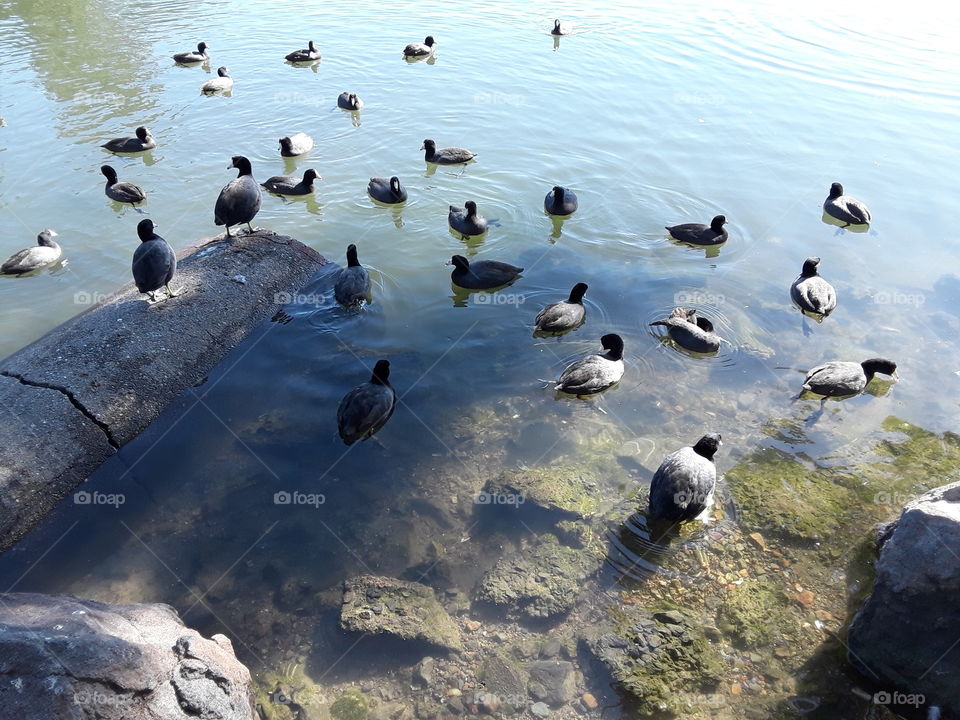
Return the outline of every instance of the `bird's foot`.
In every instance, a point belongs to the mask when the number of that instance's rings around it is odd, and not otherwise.
[[[177,291],[172,291],[168,283],[165,287],[167,292],[168,298],[178,297],[183,292],[184,288],[182,285]]]

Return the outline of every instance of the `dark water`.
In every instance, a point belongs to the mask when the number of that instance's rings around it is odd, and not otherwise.
[[[254,672],[306,658],[342,681],[371,658],[333,666],[341,653],[332,603],[315,605],[345,577],[364,572],[403,577],[464,595],[503,552],[542,531],[535,518],[498,513],[473,503],[474,495],[498,469],[568,460],[594,465],[605,481],[597,493],[631,517],[631,498],[665,454],[713,429],[724,433],[721,472],[762,441],[768,419],[805,419],[817,405],[791,402],[806,368],[829,359],[895,358],[902,380],[887,391],[836,404],[787,451],[814,459],[855,454],[890,414],[937,432],[957,428],[959,284],[951,225],[959,159],[952,137],[960,107],[956,21],[913,10],[816,4],[787,10],[744,1],[716,9],[686,4],[503,7],[495,3],[418,4],[415,10],[360,3],[309,4],[153,3],[132,4],[0,2],[0,24],[7,42],[0,136],[0,236],[9,255],[47,226],[58,229],[68,264],[37,277],[0,282],[3,321],[0,351],[13,352],[128,278],[137,214],[108,203],[97,168],[106,160],[149,193],[144,209],[178,250],[214,233],[211,209],[231,154],[247,154],[258,178],[315,167],[323,177],[314,199],[287,203],[266,195],[255,224],[297,237],[339,263],[351,241],[374,277],[374,302],[359,313],[332,304],[329,274],[319,277],[287,308],[291,323],[268,323],[89,481],[90,505],[69,501],[36,533],[0,559],[0,585],[15,589],[79,594],[109,601],[167,601],[204,632],[225,631]],[[389,358],[400,403],[388,425],[372,441],[345,449],[336,436],[335,405],[381,358]],[[625,337],[627,372],[620,385],[596,402],[558,399],[543,385],[573,359],[597,350],[606,331]],[[691,357],[662,342],[648,325],[678,304],[695,306],[712,318],[725,343],[716,357]],[[524,266],[523,278],[494,296],[456,292],[443,264],[454,252]],[[808,254],[822,257],[821,273],[837,287],[840,308],[821,325],[801,321],[786,292]],[[560,340],[531,338],[533,316],[580,281],[588,282],[586,325]],[[232,98],[203,98],[197,89],[210,70],[177,67],[167,58],[202,38],[237,80]],[[866,234],[821,223],[820,204],[835,179],[870,205],[876,221]],[[717,252],[677,245],[665,237],[663,225],[708,219],[726,213],[732,239]],[[446,207],[472,198],[495,224],[481,243],[466,244],[445,229]],[[425,137],[480,152],[467,169],[425,168],[418,150]],[[148,124],[160,146],[146,157],[110,158],[97,145]],[[411,197],[401,211],[374,206],[365,195],[367,177],[399,174]],[[543,195],[557,182],[577,191],[581,209],[561,224],[542,214]],[[307,158],[282,163],[275,139],[298,130],[312,134],[318,146]],[[435,64],[404,64],[399,49],[431,32],[440,42]],[[324,54],[317,68],[289,68],[281,56],[313,39]],[[614,566],[641,553],[627,533],[610,542]],[[359,122],[334,107],[344,89],[365,98]],[[579,33],[555,43],[546,33],[556,15],[574,21]],[[703,549],[738,522],[733,508],[719,527],[693,539]],[[609,448],[624,448],[631,457],[611,469]],[[681,574],[696,576],[696,557],[678,562]],[[600,582],[615,587],[621,576],[609,567]]]

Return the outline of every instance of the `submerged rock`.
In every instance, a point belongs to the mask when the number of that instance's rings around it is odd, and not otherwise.
[[[720,609],[718,621],[719,629],[731,637],[734,644],[741,648],[752,649],[772,645],[774,640],[785,633],[788,627],[795,625],[787,612],[788,602],[782,588],[773,581],[765,579],[751,579],[734,586],[728,593]]]
[[[573,700],[576,695],[576,681],[573,663],[566,661],[543,660],[531,663],[527,667],[530,677],[528,685],[528,690],[531,697],[555,707],[561,706]]]
[[[695,694],[707,693],[714,689],[723,677],[723,666],[719,655],[693,617],[684,611],[651,612],[637,607],[611,611],[612,622],[590,629],[581,638],[581,643],[589,653],[605,664],[617,681],[637,699],[639,712],[649,715],[665,712],[679,713],[688,709],[687,698]]]
[[[513,708],[519,708],[525,704],[527,695],[527,674],[518,663],[500,653],[489,654],[483,661],[478,672],[478,678],[482,681],[486,692],[492,693]]]
[[[423,584],[386,577],[364,575],[345,581],[340,620],[341,627],[347,630],[375,634],[385,633],[407,640],[418,640],[427,642],[449,650],[459,651],[463,648],[459,629],[436,599],[433,589]]]
[[[574,606],[584,582],[599,566],[602,560],[594,554],[561,545],[555,536],[547,534],[540,537],[537,543],[518,552],[501,558],[481,579],[477,593],[477,600],[507,607],[512,617],[547,618],[567,612]]]
[[[927,705],[943,705],[960,712],[960,647],[956,642],[960,632],[960,557],[955,550],[960,547],[960,481],[927,492],[906,506],[896,523],[883,534],[872,592],[854,618],[848,634],[849,660],[866,676],[891,688],[925,695]]]
[[[582,517],[596,512],[599,508],[598,495],[598,478],[581,469],[568,466],[548,466],[503,472],[487,482],[478,502],[485,497],[495,501],[499,498],[516,499],[522,504],[528,503],[552,511],[578,517]]]
[[[253,716],[250,673],[236,658],[229,639],[219,634],[207,639],[185,626],[171,606],[157,604],[111,605],[73,597],[57,597],[28,593],[0,594],[0,716],[14,718],[96,718],[100,720],[138,720],[204,718],[223,720],[250,720]]]

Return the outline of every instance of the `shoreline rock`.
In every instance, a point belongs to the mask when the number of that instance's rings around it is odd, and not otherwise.
[[[0,594],[0,702],[4,717],[33,718],[68,718],[95,717],[104,720],[174,720],[201,717],[222,720],[253,720],[251,673],[235,657],[230,640],[221,634],[208,639],[184,625],[174,609],[164,604],[112,605],[74,597],[23,593]]]
[[[4,416],[0,428],[0,552],[7,550],[112,455],[151,424],[169,404],[189,388],[196,386],[223,358],[282,303],[328,262],[313,250],[294,239],[261,230],[226,241],[222,236],[180,254],[174,288],[183,288],[181,296],[150,305],[130,281],[101,301],[0,362],[0,405]]]

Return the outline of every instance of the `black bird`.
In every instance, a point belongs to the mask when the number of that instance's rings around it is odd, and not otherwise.
[[[483,235],[487,230],[488,221],[477,213],[477,206],[474,201],[470,200],[465,203],[464,209],[453,205],[449,206],[448,219],[449,226],[464,237]]]
[[[839,397],[844,398],[860,395],[877,372],[896,377],[897,364],[885,358],[873,358],[860,363],[840,361],[833,361],[814,367],[807,372],[803,386],[803,390],[822,396],[821,407],[828,397]]]
[[[428,163],[449,165],[466,164],[478,155],[478,154],[464,148],[456,147],[442,148],[438,150],[434,141],[426,138],[423,142],[421,149],[425,151],[425,161]]]
[[[460,255],[454,255],[450,262],[455,268],[451,274],[451,279],[455,285],[465,289],[484,290],[495,289],[515,281],[523,269],[503,262],[482,260],[471,263],[464,257]]]
[[[280,153],[282,157],[293,157],[308,153],[314,146],[314,142],[311,136],[303,132],[299,132],[291,136],[279,137]]]
[[[829,194],[823,205],[825,213],[849,225],[865,225],[871,222],[871,214],[867,206],[855,198],[844,194],[843,186],[838,182],[834,182],[831,186]]]
[[[135,137],[125,137],[112,139],[102,145],[102,147],[114,153],[136,153],[156,148],[156,142],[150,132],[146,127],[141,126],[136,128]]]
[[[583,297],[588,288],[587,284],[581,282],[574,285],[567,300],[553,303],[540,310],[535,320],[537,334],[561,334],[577,328],[582,325],[585,319],[585,309],[582,303]]]
[[[207,81],[201,85],[201,92],[207,95],[231,90],[233,86],[234,82],[228,67],[219,67],[217,71],[218,76]]]
[[[100,169],[102,173],[107,179],[104,191],[107,197],[119,203],[128,203],[133,206],[146,200],[146,195],[142,188],[132,183],[124,182],[118,182],[117,173],[110,165],[103,165]]]
[[[578,207],[578,201],[576,195],[571,191],[560,186],[554,186],[552,190],[546,195],[544,202],[544,208],[547,213],[552,215],[565,216],[574,213]]]
[[[177,265],[176,255],[168,243],[160,236],[154,232],[154,222],[149,219],[144,219],[137,225],[137,232],[141,242],[133,255],[132,271],[135,284],[140,292],[148,294],[152,302],[156,301],[155,292],[162,287],[166,289],[169,298],[178,295],[171,290],[169,284],[174,276]]]
[[[564,35],[572,33],[572,28],[569,23],[561,23],[560,19],[555,19],[554,25],[551,31],[551,35]]]
[[[828,316],[836,308],[837,302],[836,292],[832,285],[821,277],[818,273],[818,267],[821,261],[819,257],[809,257],[804,262],[800,276],[791,285],[790,292],[791,298],[796,305],[803,311],[822,318]]]
[[[728,239],[728,233],[723,226],[727,221],[724,215],[718,215],[713,218],[709,226],[701,223],[687,223],[674,226],[666,226],[666,228],[673,237],[682,242],[699,245],[715,245],[723,243]]]
[[[403,53],[405,57],[420,57],[430,55],[434,50],[437,43],[432,36],[428,35],[422,43],[411,43],[405,46]]]
[[[676,307],[666,319],[649,323],[650,326],[666,326],[670,338],[680,346],[690,351],[698,353],[712,353],[718,351],[722,340],[715,332],[711,321],[697,314],[694,310]]]
[[[368,193],[370,197],[379,202],[387,204],[397,204],[405,202],[408,198],[407,190],[400,183],[398,177],[394,176],[388,180],[384,178],[377,177],[371,178],[368,184]]]
[[[259,210],[261,203],[261,189],[252,176],[252,169],[250,161],[245,156],[233,156],[230,164],[227,169],[235,168],[239,171],[237,177],[222,188],[215,205],[214,217],[215,225],[226,225],[227,236],[231,237],[229,227],[247,222],[249,230],[253,232],[251,222]]]
[[[270,192],[281,195],[296,196],[308,195],[314,191],[314,180],[322,179],[314,169],[309,168],[304,172],[302,181],[294,176],[272,176],[260,185]]]
[[[209,59],[209,55],[207,51],[208,46],[203,42],[199,42],[196,51],[183,52],[173,55],[173,59],[178,63],[183,64],[201,63]]]
[[[555,386],[554,390],[579,397],[600,393],[618,383],[624,374],[623,352],[624,346],[622,338],[615,334],[607,334],[601,337],[601,345],[608,352],[588,356],[572,363],[565,368]]]
[[[351,445],[358,440],[366,440],[380,430],[393,413],[396,403],[396,394],[389,382],[389,373],[390,363],[386,360],[379,360],[376,364],[369,382],[357,386],[344,396],[338,407],[337,414],[339,435],[346,445]]]
[[[20,250],[5,261],[0,268],[0,274],[11,275],[22,275],[42,268],[58,261],[62,256],[62,251],[60,245],[52,239],[58,235],[53,229],[44,229],[37,235],[37,245]]]
[[[722,442],[720,433],[712,433],[702,436],[694,446],[681,448],[667,456],[660,465],[651,482],[649,505],[651,518],[681,521],[694,519],[709,506],[716,482],[716,469],[713,458]]]
[[[321,54],[315,47],[314,41],[310,40],[308,43],[308,48],[297,50],[286,55],[285,59],[290,62],[310,62],[321,58]]]
[[[359,111],[363,106],[363,101],[354,93],[343,92],[338,97],[338,107],[342,109],[353,111]]]
[[[339,270],[335,284],[334,293],[336,301],[342,305],[347,306],[357,305],[369,298],[371,289],[371,281],[367,271],[358,261],[357,247],[351,243],[346,250],[347,267]]]

